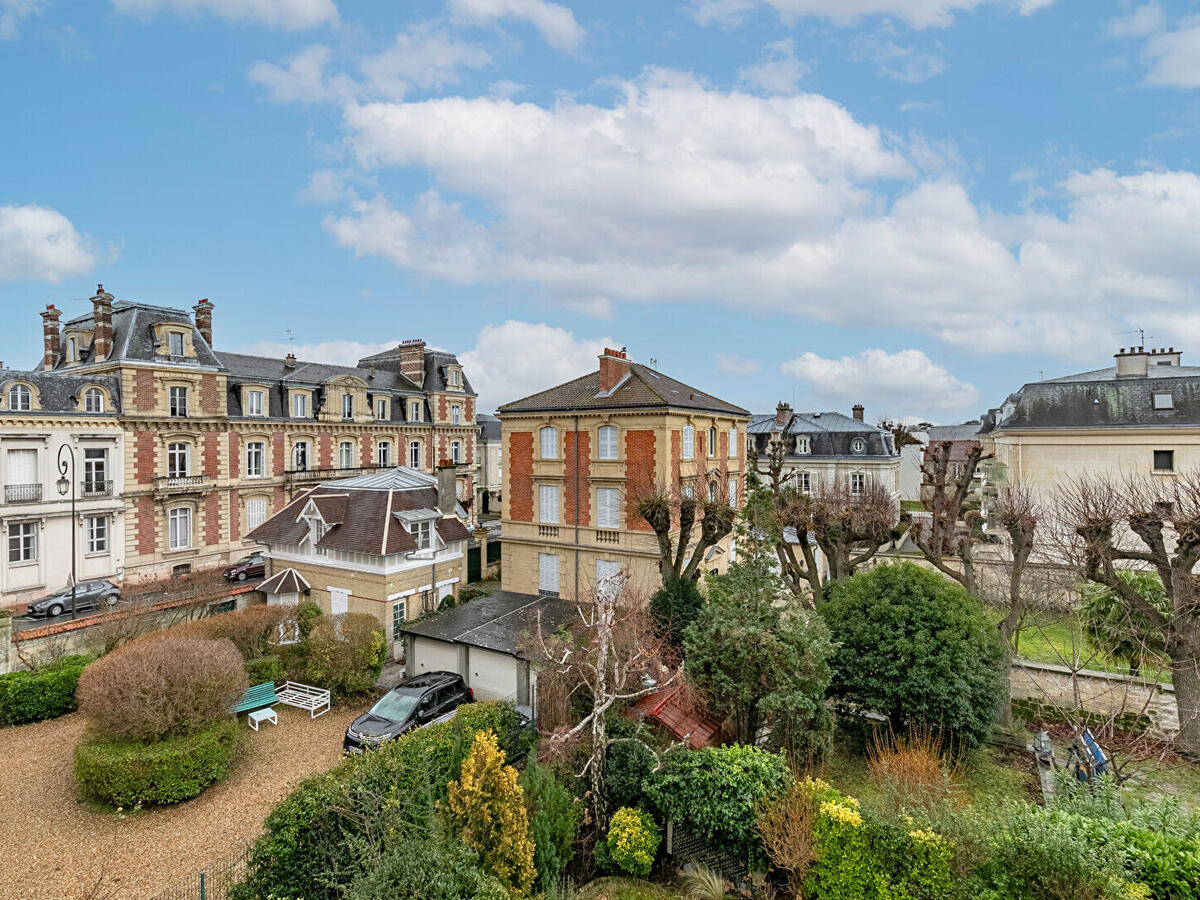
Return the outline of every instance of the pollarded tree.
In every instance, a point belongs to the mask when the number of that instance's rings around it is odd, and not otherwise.
[[[1089,642],[1112,657],[1128,662],[1131,675],[1137,676],[1148,660],[1161,659],[1165,653],[1164,639],[1161,630],[1155,627],[1142,610],[1133,608],[1120,593],[1102,584],[1088,582],[1081,591],[1081,612]],[[1127,583],[1152,606],[1165,616],[1171,614],[1167,596],[1160,577],[1154,572],[1122,569],[1117,572],[1118,578]]]
[[[976,471],[984,456],[981,445],[975,442],[962,460],[952,460],[953,443],[949,441],[936,441],[928,446],[922,466],[921,497],[927,511],[916,515],[905,512],[902,517],[908,524],[912,539],[927,561],[945,575],[957,581],[974,597],[980,597],[974,554],[979,516],[972,500],[972,489]],[[956,560],[956,566],[947,560]]]
[[[659,545],[659,569],[664,585],[674,578],[697,579],[708,551],[732,532],[738,513],[730,502],[723,478],[712,472],[701,484],[690,486],[669,486],[650,480],[636,482],[630,489],[634,509],[649,525],[655,534]]]

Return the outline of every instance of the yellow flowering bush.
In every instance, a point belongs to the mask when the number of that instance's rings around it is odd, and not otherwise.
[[[612,862],[633,876],[644,877],[651,872],[661,837],[658,826],[649,814],[639,809],[624,807],[616,812],[611,819],[607,842],[607,850]]]

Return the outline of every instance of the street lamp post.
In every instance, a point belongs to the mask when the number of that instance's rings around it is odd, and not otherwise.
[[[71,542],[71,619],[75,619],[77,614],[76,601],[77,581],[76,568],[77,548],[76,503],[75,477],[76,471],[74,449],[68,444],[62,444],[58,453],[57,464],[60,475],[56,483],[60,496],[66,496],[69,490],[71,503],[70,514]],[[68,468],[68,457],[70,463]]]

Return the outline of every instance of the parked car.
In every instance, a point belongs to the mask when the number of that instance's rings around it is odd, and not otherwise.
[[[120,600],[120,589],[111,582],[106,580],[78,582],[75,597],[75,610],[80,611],[113,606]],[[71,588],[66,586],[29,604],[28,615],[35,617],[54,617],[70,611],[72,607]]]
[[[462,704],[473,702],[474,694],[459,674],[444,671],[420,674],[407,679],[389,691],[366,713],[358,718],[347,728],[343,744],[344,753],[357,753],[394,739],[415,728],[428,724],[454,710]]]
[[[245,581],[251,578],[260,578],[265,576],[266,570],[265,558],[259,553],[255,553],[240,559],[223,570],[223,575],[228,582],[239,581]]]

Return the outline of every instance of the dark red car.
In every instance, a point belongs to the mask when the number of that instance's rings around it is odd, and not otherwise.
[[[223,575],[227,581],[232,582],[264,577],[266,570],[265,558],[260,554],[257,553],[244,557],[225,569]]]

